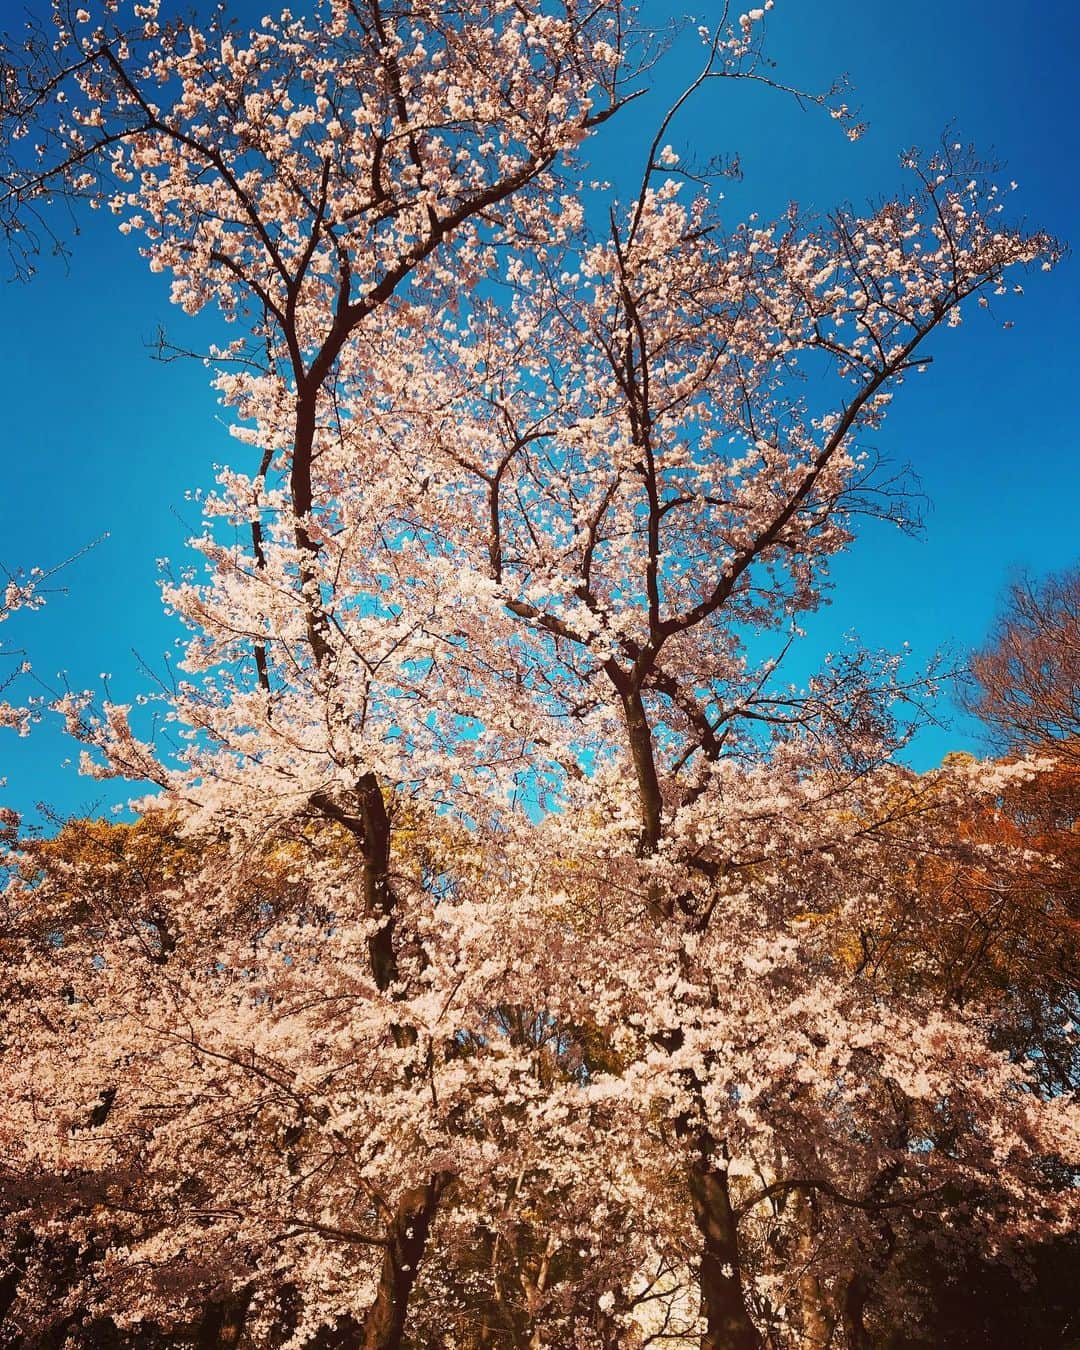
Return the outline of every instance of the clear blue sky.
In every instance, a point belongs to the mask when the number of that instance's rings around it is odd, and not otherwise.
[[[209,483],[213,465],[242,451],[227,435],[201,365],[156,364],[146,346],[163,323],[175,341],[196,345],[213,332],[170,309],[164,279],[152,275],[107,218],[88,216],[68,267],[47,259],[33,284],[4,286],[0,348],[6,427],[0,519],[0,561],[8,567],[53,564],[107,530],[111,537],[64,574],[65,589],[42,614],[5,623],[0,637],[25,644],[39,673],[55,686],[62,669],[74,687],[100,686],[100,672],[110,672],[113,698],[129,702],[146,683],[131,650],[159,671],[177,630],[160,614],[155,560],[166,555],[181,566],[199,514],[184,492]],[[903,182],[896,155],[909,145],[934,145],[947,125],[1004,163],[1021,188],[1010,201],[1028,218],[1067,239],[1080,240],[1080,123],[1075,84],[1080,63],[1080,8],[1071,0],[1029,6],[995,1],[778,0],[768,22],[777,76],[811,89],[847,71],[870,132],[851,146],[833,122],[776,94],[720,82],[684,113],[671,138],[680,151],[740,154],[746,177],[727,191],[731,221],[753,210],[771,216],[795,199],[806,209],[880,197]],[[814,632],[827,645],[853,629],[871,646],[895,648],[908,641],[918,662],[946,647],[960,654],[983,639],[1004,586],[1021,568],[1043,574],[1080,558],[1080,458],[1076,414],[1080,266],[1071,258],[1052,277],[1032,276],[1024,299],[1009,305],[1012,332],[978,315],[934,343],[935,367],[901,390],[878,448],[895,462],[912,464],[930,501],[924,534],[914,541],[884,527],[868,529],[835,571],[834,601]],[[27,740],[0,739],[0,801],[25,810],[42,799],[61,812],[84,811],[121,797],[61,766],[77,750],[46,725]],[[700,55],[691,43],[673,52],[656,95],[607,132],[592,154],[597,173],[613,176],[638,159],[640,140]],[[979,748],[976,729],[954,718],[951,728],[923,733],[910,758],[925,768],[951,748]],[[669,12],[645,3],[646,16]]]

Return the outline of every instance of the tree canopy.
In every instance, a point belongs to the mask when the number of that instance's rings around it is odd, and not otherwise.
[[[904,157],[905,188],[874,208],[726,224],[713,177],[681,165],[662,120],[629,201],[582,182],[583,145],[637,96],[663,46],[622,0],[552,4],[545,0],[336,1],[243,26],[217,8],[203,22],[116,0],[89,11],[66,6],[4,48],[0,217],[17,266],[28,272],[64,198],[112,210],[187,312],[216,308],[236,336],[208,354],[242,447],[206,498],[201,563],[164,591],[189,635],[180,679],[150,697],[159,717],[71,692],[55,705],[85,749],[85,771],[155,785],[136,823],[73,822],[50,841],[7,832],[2,1018],[4,1316],[19,1344],[299,1347],[697,1345],[706,1350],[935,1343],[925,1282],[947,1244],[974,1267],[1059,1249],[1076,1217],[1080,1126],[1072,1093],[1075,915],[1057,886],[1060,833],[1031,827],[1046,762],[953,760],[920,777],[897,761],[923,687],[893,657],[846,649],[794,684],[784,663],[864,516],[909,523],[911,507],[865,446],[904,380],[928,366],[930,336],[1062,252],[1049,235],[1008,221],[996,175],[957,141]],[[706,30],[699,78],[778,81],[763,55],[764,8]],[[814,100],[852,121],[835,90]]]

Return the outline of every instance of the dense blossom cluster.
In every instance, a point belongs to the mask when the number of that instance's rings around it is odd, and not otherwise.
[[[1077,1203],[1065,1160],[1080,1155],[1080,1123],[1064,1093],[1034,1090],[1032,1065],[994,1040],[987,1002],[953,997],[926,956],[899,964],[886,938],[947,889],[1006,887],[1024,844],[956,829],[1043,770],[956,761],[921,779],[894,764],[896,700],[915,697],[894,660],[846,650],[798,686],[782,664],[862,513],[907,519],[862,446],[933,333],[1023,265],[1054,262],[1055,242],[1005,223],[997,188],[958,145],[908,162],[911,191],[872,211],[723,228],[708,188],[682,178],[663,125],[633,201],[612,204],[603,234],[572,175],[583,140],[634,95],[654,52],[621,0],[553,5],[540,0],[333,1],[308,20],[284,13],[252,30],[166,19],[149,3],[55,14],[55,37],[36,36],[5,65],[2,221],[20,249],[48,199],[70,192],[110,206],[190,313],[214,304],[242,336],[213,353],[218,388],[245,447],[206,500],[205,567],[165,589],[190,634],[182,681],[161,700],[176,751],[144,738],[130,708],[69,696],[61,706],[93,772],[157,784],[138,826],[79,826],[9,854],[2,1016],[4,1229],[13,1272],[2,1296],[27,1333],[257,1347],[699,1344],[704,1347],[866,1345],[876,1317],[917,1324],[894,1253],[933,1214],[939,1238],[985,1253],[1065,1232]],[[756,58],[767,4],[709,33],[705,73],[760,77]]]

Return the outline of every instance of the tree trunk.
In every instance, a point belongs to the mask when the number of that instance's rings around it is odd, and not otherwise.
[[[869,1297],[870,1283],[864,1272],[856,1271],[851,1274],[844,1291],[841,1314],[846,1343],[850,1350],[871,1350],[871,1339],[864,1321],[864,1309]]]
[[[396,921],[396,904],[389,882],[391,833],[389,820],[379,783],[374,773],[366,771],[357,782],[357,795],[362,825],[363,878],[366,917],[380,920],[380,926],[368,941],[373,976],[380,991],[384,992],[399,978],[393,940]]]
[[[196,1343],[199,1350],[230,1350],[238,1344],[242,1335],[253,1291],[248,1287],[208,1304],[199,1326]]]
[[[701,1341],[701,1350],[761,1350],[762,1341],[745,1307],[739,1259],[736,1219],[731,1206],[726,1173],[712,1166],[708,1160],[709,1147],[703,1147],[700,1154],[689,1166],[689,1187],[695,1222],[704,1239],[699,1277],[706,1328]]]
[[[799,1228],[799,1237],[796,1250],[796,1258],[801,1268],[798,1284],[798,1294],[801,1319],[800,1350],[825,1350],[831,1337],[832,1327],[820,1281],[814,1268],[815,1246],[817,1219],[812,1198],[795,1190],[789,1202],[793,1217]]]
[[[311,1338],[305,1342],[303,1350],[359,1350],[362,1343],[363,1328],[355,1318],[347,1315],[338,1318],[332,1326],[323,1327]]]
[[[637,783],[642,826],[639,844],[640,853],[646,856],[654,852],[661,836],[662,822],[662,796],[657,772],[651,731],[640,690],[624,683],[622,687],[617,687],[621,698]]]
[[[831,1338],[832,1326],[825,1310],[825,1304],[820,1281],[812,1271],[806,1271],[800,1276],[798,1288],[802,1323],[800,1341],[800,1350],[825,1350]]]
[[[389,1229],[376,1297],[365,1318],[362,1350],[399,1350],[403,1339],[409,1300],[440,1198],[452,1179],[450,1173],[437,1173],[425,1187],[412,1188],[404,1193],[398,1205],[395,1217]]]

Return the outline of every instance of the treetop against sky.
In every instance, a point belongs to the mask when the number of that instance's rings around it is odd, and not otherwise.
[[[109,538],[60,578],[67,592],[33,622],[9,622],[9,643],[32,642],[37,675],[54,691],[98,686],[109,672],[114,696],[130,702],[147,684],[146,662],[157,678],[170,678],[162,657],[177,632],[162,612],[155,582],[157,560],[168,558],[174,574],[189,563],[184,541],[199,531],[197,495],[208,487],[215,463],[233,461],[237,450],[198,362],[156,363],[151,354],[160,328],[179,347],[202,350],[225,334],[214,316],[187,319],[169,303],[168,284],[146,270],[110,215],[79,210],[72,219],[57,211],[57,231],[71,247],[68,257],[40,257],[35,282],[4,287],[3,355],[9,424],[1,562],[9,568],[54,563],[105,532]],[[851,145],[837,124],[771,89],[722,81],[701,90],[672,123],[668,139],[691,167],[715,156],[738,157],[744,176],[725,184],[724,222],[779,216],[792,199],[811,212],[890,193],[902,182],[897,153],[910,144],[934,146],[947,126],[1005,164],[1020,185],[1009,207],[1069,238],[1077,218],[1077,186],[1062,167],[1078,157],[1070,88],[1078,22],[1071,4],[1040,8],[1038,22],[1007,4],[909,5],[901,25],[886,7],[836,0],[824,6],[781,3],[766,18],[769,76],[817,91],[848,71],[854,87],[844,98],[869,124],[865,136]],[[1070,386],[1077,269],[1067,262],[1049,284],[1034,279],[1022,304],[934,339],[945,366],[908,383],[872,445],[898,468],[911,464],[927,496],[926,529],[918,538],[873,525],[835,567],[832,606],[807,621],[818,651],[835,648],[853,628],[872,648],[911,645],[913,668],[926,664],[941,648],[959,656],[982,639],[1003,586],[1016,570],[1049,571],[1069,563],[1076,546],[1072,508],[1080,483]],[[689,30],[643,82],[650,91],[589,141],[582,177],[612,179],[625,197],[636,189],[646,138],[700,63],[704,49]],[[9,797],[25,808],[40,798],[69,811],[102,799],[95,788],[59,766],[72,752],[54,727],[42,726],[32,741],[4,747]],[[950,748],[979,745],[971,723],[925,731],[911,751],[917,764],[933,764]],[[998,331],[1002,320],[1017,326],[1006,338]]]

